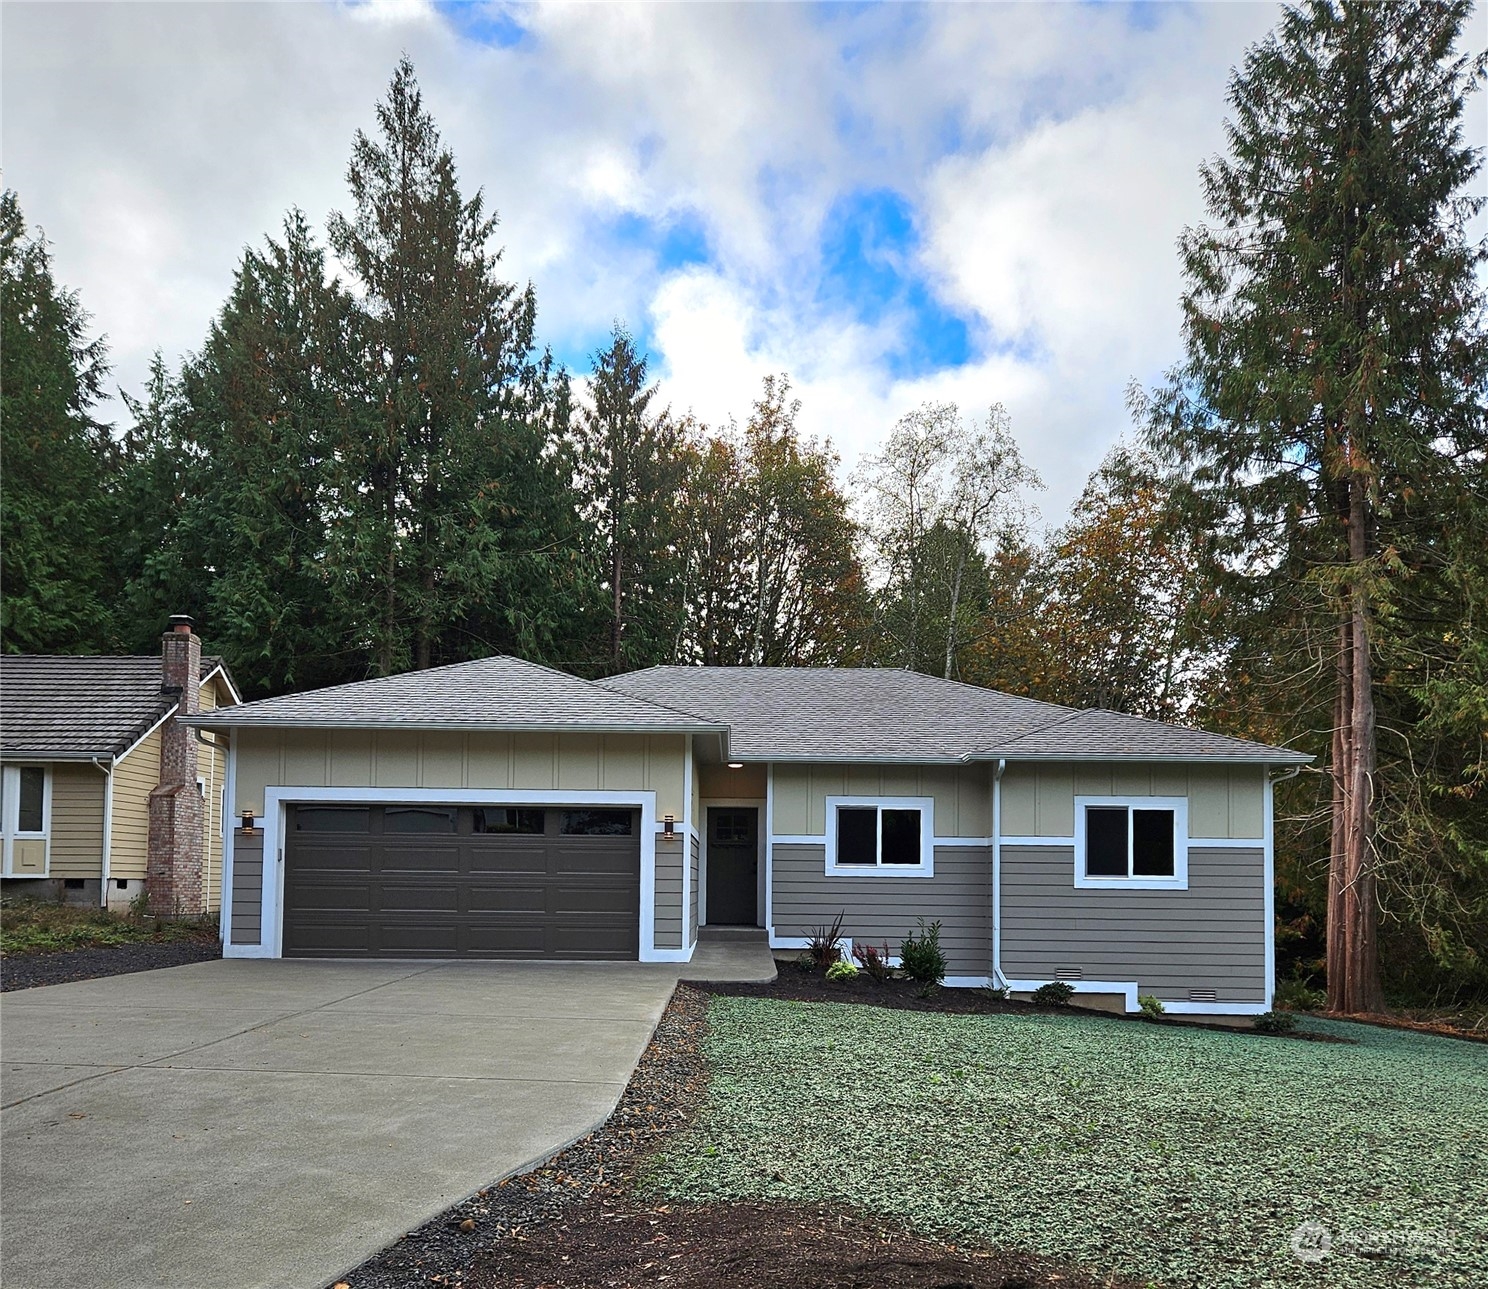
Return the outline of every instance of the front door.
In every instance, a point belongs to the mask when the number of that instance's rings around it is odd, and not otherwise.
[[[707,859],[706,919],[709,925],[757,925],[758,807],[709,807],[707,811],[708,844]]]

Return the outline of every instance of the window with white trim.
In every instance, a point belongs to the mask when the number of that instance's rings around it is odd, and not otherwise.
[[[3,833],[3,875],[13,877],[41,877],[47,875],[49,864],[49,836],[52,778],[50,765],[6,765],[0,773],[0,829]]]
[[[826,873],[839,875],[920,877],[933,875],[933,800],[929,798],[865,798],[827,797]]]
[[[1075,885],[1088,888],[1117,887],[1144,889],[1187,889],[1187,802],[1180,798],[1076,798]]]

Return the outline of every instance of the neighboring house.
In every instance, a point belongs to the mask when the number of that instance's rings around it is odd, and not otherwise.
[[[0,655],[0,821],[3,825],[3,865],[0,882],[5,891],[123,910],[143,894],[153,913],[189,915],[218,909],[220,902],[225,829],[226,747],[212,746],[174,718],[229,706],[241,700],[221,660],[203,657],[188,618],[175,618],[158,657]]]
[[[794,948],[842,911],[846,936],[896,947],[921,918],[940,921],[952,985],[1004,984],[1021,991],[1057,978],[1135,1009],[1138,993],[1158,995],[1173,1012],[1246,1014],[1268,1010],[1273,987],[1271,782],[1311,759],[1295,752],[1097,710],[1076,711],[900,670],[657,667],[595,684],[506,656],[245,704],[187,719],[228,738],[231,814],[252,819],[230,836],[223,918],[228,956],[461,956],[688,961],[702,924],[763,926],[773,947]]]

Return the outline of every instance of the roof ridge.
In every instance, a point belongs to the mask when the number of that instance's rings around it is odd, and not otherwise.
[[[645,705],[674,716],[680,716],[706,723],[709,718],[702,717],[698,713],[678,708],[674,708],[651,699],[614,690],[604,683],[605,678],[595,681],[566,672],[545,664],[533,662],[510,655],[500,655],[563,678],[593,688],[602,690],[608,694],[617,694],[631,701]],[[660,669],[654,667],[646,670]]]

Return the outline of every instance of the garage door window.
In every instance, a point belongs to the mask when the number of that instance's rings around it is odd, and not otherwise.
[[[297,831],[312,832],[347,832],[366,833],[370,827],[371,811],[368,807],[321,806],[298,806],[295,811],[295,826]]]
[[[541,810],[516,808],[476,808],[473,813],[473,832],[477,834],[509,834],[540,835],[545,832],[545,812]]]
[[[401,807],[389,806],[384,809],[384,833],[415,834],[452,834],[456,832],[457,810],[451,807]]]
[[[627,810],[596,810],[571,810],[562,812],[561,832],[565,835],[588,836],[629,836],[632,832],[632,812]]]

